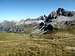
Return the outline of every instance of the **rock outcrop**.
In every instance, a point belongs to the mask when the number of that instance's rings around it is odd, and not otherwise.
[[[59,8],[55,11],[51,12],[48,16],[43,16],[46,18],[42,19],[44,21],[40,23],[39,26],[39,27],[41,31],[45,31],[47,32],[50,31],[48,32],[53,31],[53,28],[63,28],[64,29],[66,27],[70,26],[70,27],[75,25],[75,12],[73,11],[68,11],[62,8]]]

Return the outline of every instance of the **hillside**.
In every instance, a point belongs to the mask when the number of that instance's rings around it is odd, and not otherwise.
[[[75,34],[74,34],[70,32],[70,33],[67,31],[61,31],[63,30],[49,34],[45,35],[40,35],[36,36],[34,35],[32,36],[28,34],[18,33],[0,33],[0,56],[75,56],[75,42],[74,44],[75,40]]]

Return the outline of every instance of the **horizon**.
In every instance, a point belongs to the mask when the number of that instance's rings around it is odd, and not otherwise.
[[[68,10],[72,10],[70,11],[74,10],[73,11],[75,10],[74,4],[75,5],[74,1],[75,2],[74,0],[65,0],[67,1],[63,0],[0,0],[0,22],[5,21],[3,20],[13,21],[17,21],[23,19],[32,18],[36,18],[45,14],[46,15],[48,15],[50,12],[55,10],[60,7],[64,8]]]

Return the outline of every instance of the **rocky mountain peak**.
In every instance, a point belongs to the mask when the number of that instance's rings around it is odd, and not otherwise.
[[[46,17],[42,20],[44,21],[42,22],[38,25],[42,27],[40,28],[42,32],[43,31],[47,31],[45,32],[52,31],[54,30],[51,28],[66,28],[64,27],[75,25],[75,11],[70,11],[66,10],[63,8],[59,8],[55,11],[52,11],[48,16],[44,16]],[[41,24],[42,24],[42,25],[41,26]]]

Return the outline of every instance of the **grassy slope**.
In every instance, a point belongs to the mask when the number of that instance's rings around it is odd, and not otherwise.
[[[72,33],[65,31],[60,31],[50,34],[40,36],[39,34],[39,36],[35,38],[35,35],[33,38],[29,35],[26,34],[26,35],[23,33],[0,33],[0,56],[75,56],[75,35]]]

